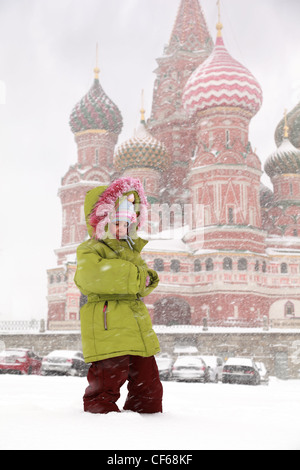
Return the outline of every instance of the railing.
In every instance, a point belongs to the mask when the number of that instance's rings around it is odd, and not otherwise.
[[[204,320],[204,326],[211,327],[220,327],[227,328],[225,327],[250,328],[262,328],[267,326],[267,322],[262,319],[243,320],[241,319],[229,319],[225,320],[208,320],[206,325]]]
[[[3,333],[7,333],[30,332],[44,332],[45,330],[45,321],[43,320],[35,320],[25,321],[21,320],[21,321],[16,320],[14,321],[0,321],[0,334]]]

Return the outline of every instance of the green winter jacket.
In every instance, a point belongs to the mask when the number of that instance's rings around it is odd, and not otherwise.
[[[147,308],[141,299],[149,294],[157,287],[159,280],[157,273],[148,267],[139,254],[147,242],[138,237],[134,241],[133,249],[129,246],[127,241],[108,238],[101,240],[91,238],[80,245],[77,250],[77,268],[74,280],[80,291],[87,297],[88,301],[80,310],[83,354],[87,363],[124,355],[135,355],[148,357],[160,352],[159,343],[156,335],[152,328],[152,324]],[[85,204],[85,212],[89,234],[93,234],[89,223],[89,215],[95,203],[106,187],[99,187],[87,193]],[[149,275],[151,282],[146,288],[146,279]]]

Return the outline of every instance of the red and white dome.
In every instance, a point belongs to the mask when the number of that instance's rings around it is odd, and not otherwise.
[[[237,107],[247,111],[253,116],[257,113],[262,104],[262,91],[260,85],[250,71],[233,58],[230,55],[224,45],[223,38],[218,37],[213,51],[209,58],[200,65],[193,73],[187,82],[183,94],[183,104],[186,111],[190,114],[214,107]]]

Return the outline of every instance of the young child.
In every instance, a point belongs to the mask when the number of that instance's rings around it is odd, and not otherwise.
[[[157,286],[159,281],[157,273],[149,268],[139,254],[147,242],[137,236],[136,231],[146,219],[147,211],[147,201],[140,181],[132,178],[120,178],[107,187],[97,187],[87,193],[85,201],[85,212],[88,231],[91,238],[80,245],[77,250],[77,268],[74,280],[81,292],[86,295],[88,300],[81,310],[81,326],[83,354],[87,363],[92,363],[88,373],[88,385],[83,398],[85,411],[93,413],[107,413],[113,411],[120,412],[116,403],[120,396],[120,388],[128,379],[128,394],[124,409],[142,413],[151,413],[162,412],[162,398],[163,392],[154,355],[159,352],[159,344],[146,307],[141,299],[152,292]]]

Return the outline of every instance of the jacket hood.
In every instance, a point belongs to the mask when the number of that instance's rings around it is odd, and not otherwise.
[[[123,196],[132,193],[135,195],[135,209],[137,216],[137,220],[136,229],[141,229],[147,218],[147,211],[148,205],[144,190],[140,180],[128,177],[124,177],[116,180],[108,186],[99,186],[87,192],[84,206],[86,222],[90,238],[101,239],[105,238],[106,228],[110,220],[110,214],[114,213],[116,202]]]

